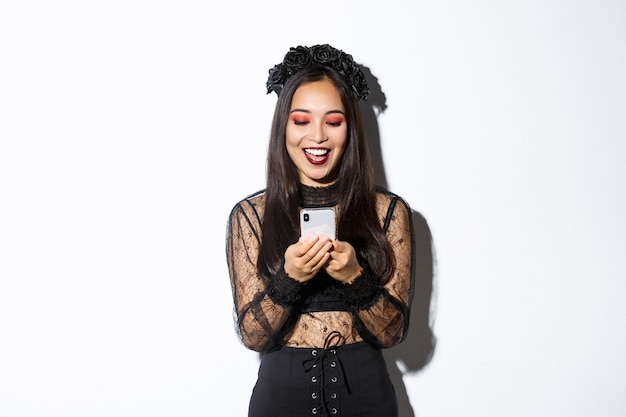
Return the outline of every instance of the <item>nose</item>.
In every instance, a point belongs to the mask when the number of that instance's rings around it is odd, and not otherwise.
[[[311,133],[311,139],[315,142],[319,144],[324,142],[328,140],[328,137],[325,131],[325,124],[322,122],[323,123],[315,124],[312,132]]]

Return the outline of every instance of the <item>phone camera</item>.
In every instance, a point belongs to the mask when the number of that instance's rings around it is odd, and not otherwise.
[[[310,221],[309,220],[309,214],[307,213],[306,212],[303,216],[303,220],[306,222]]]

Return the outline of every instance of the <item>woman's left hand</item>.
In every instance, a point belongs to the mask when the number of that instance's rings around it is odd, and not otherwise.
[[[333,243],[333,248],[330,252],[330,258],[325,267],[326,272],[333,278],[338,281],[345,283],[350,283],[361,274],[362,269],[357,260],[354,248],[347,242],[336,240]]]

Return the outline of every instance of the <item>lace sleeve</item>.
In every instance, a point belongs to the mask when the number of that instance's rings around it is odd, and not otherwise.
[[[408,330],[410,305],[413,297],[413,263],[414,241],[412,225],[412,215],[409,207],[401,198],[393,197],[389,205],[384,222],[384,228],[395,257],[396,268],[389,280],[376,290],[372,299],[368,302],[355,307],[353,315],[355,327],[363,339],[376,346],[383,348],[391,347],[401,342],[406,336]],[[373,278],[364,275],[356,280],[353,285],[363,286]],[[381,284],[370,284],[370,286],[377,286]]]
[[[278,344],[292,309],[290,300],[297,298],[302,284],[280,272],[269,281],[260,276],[257,269],[257,259],[261,236],[261,216],[257,210],[257,206],[248,200],[244,200],[233,208],[229,217],[227,232],[226,253],[234,302],[234,310],[238,334],[243,344],[250,349],[261,352],[274,344]]]

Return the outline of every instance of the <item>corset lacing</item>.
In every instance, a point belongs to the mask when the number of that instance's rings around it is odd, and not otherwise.
[[[338,355],[337,349],[345,342],[345,338],[337,331],[333,331],[326,336],[323,349],[311,349],[311,358],[303,361],[303,366],[306,372],[311,375],[310,379],[311,393],[310,399],[311,409],[311,414],[315,415],[334,416],[338,416],[339,408],[340,382],[349,394],[350,391],[341,361]]]

